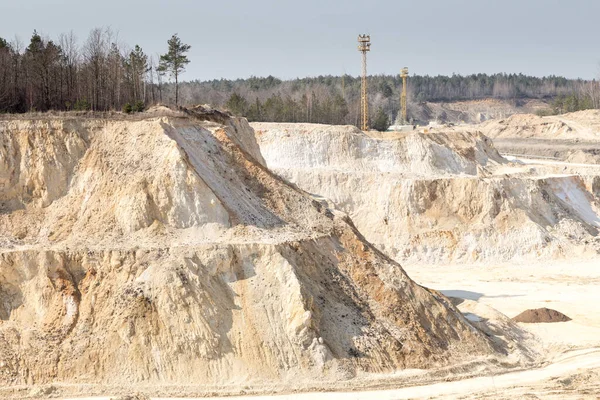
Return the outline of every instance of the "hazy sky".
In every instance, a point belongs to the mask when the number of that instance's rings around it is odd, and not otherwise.
[[[243,1],[221,0],[204,1],[180,0],[102,0],[98,1],[66,0],[0,0],[0,36],[11,40],[16,34],[27,43],[34,29],[52,38],[72,29],[82,43],[92,27],[109,26],[119,33],[120,39],[131,46],[138,44],[149,54],[165,53],[167,39],[175,32],[192,47],[189,67],[183,79],[208,79],[274,75],[281,78],[287,78],[346,73],[357,76],[360,72],[360,55],[355,45],[358,33],[370,33],[373,48],[369,56],[369,74],[396,73],[404,66],[408,66],[411,73],[436,75],[441,74],[487,72],[519,72],[539,76],[554,74],[574,78],[594,78],[600,73],[599,0],[395,0],[346,1],[306,0],[287,1],[263,0]]]

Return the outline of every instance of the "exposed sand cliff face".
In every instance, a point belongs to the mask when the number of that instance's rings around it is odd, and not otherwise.
[[[429,176],[436,175],[440,176],[460,174],[467,175],[477,175],[478,167],[485,167],[488,163],[497,164],[505,162],[491,145],[491,141],[482,135],[456,133],[450,137],[446,135],[432,135],[415,132],[389,133],[371,133],[384,138],[380,139],[368,136],[354,126],[335,126],[311,124],[253,123],[262,152],[270,168],[279,169],[293,165],[293,169],[299,169],[371,172]]]
[[[333,127],[322,125],[252,123],[268,166],[283,177],[301,188],[330,200],[349,215],[366,238],[390,256],[402,262],[432,263],[500,261],[597,255],[600,205],[597,194],[598,175],[592,170],[589,175],[582,176],[561,166],[528,166],[509,162],[500,156],[489,139],[479,133],[460,132],[406,133],[376,135],[384,139],[370,137],[351,127]]]
[[[413,283],[399,266],[366,242],[347,217],[287,184],[265,168],[252,129],[243,121],[198,110],[164,116],[156,115],[136,121],[74,118],[0,121],[0,381],[1,385],[38,384],[48,382],[129,384],[133,382],[220,384],[347,379],[363,372],[388,372],[403,368],[427,368],[485,360],[513,352],[510,341],[487,336],[471,325],[442,295]],[[456,168],[474,174],[484,159],[498,159],[496,154],[475,154],[446,161]],[[534,356],[520,350],[511,363],[526,362]],[[430,144],[440,152],[451,154],[439,144]],[[418,140],[412,145],[415,151],[422,151]],[[433,171],[448,167],[431,165]]]

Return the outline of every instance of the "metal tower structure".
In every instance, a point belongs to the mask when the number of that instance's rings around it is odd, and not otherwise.
[[[358,49],[362,54],[362,70],[361,93],[361,112],[362,116],[361,125],[361,129],[364,131],[368,130],[368,120],[369,114],[367,80],[367,59],[366,55],[370,48],[371,45],[370,40],[370,35],[363,34],[358,36]]]
[[[401,71],[400,77],[401,75],[403,85],[401,97],[401,113],[402,119],[401,123],[403,124],[407,124],[408,123],[407,114],[407,88],[408,68],[404,67]]]

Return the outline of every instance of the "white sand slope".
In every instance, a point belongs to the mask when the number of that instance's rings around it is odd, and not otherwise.
[[[563,140],[570,139],[594,141],[600,140],[600,110],[586,110],[577,112],[554,116],[541,117],[531,114],[516,114],[504,119],[497,119],[488,121],[475,128],[493,139],[500,138],[514,138],[525,139],[527,138]]]
[[[255,123],[256,136],[267,165],[280,175],[305,190],[328,200],[350,216],[362,234],[387,254],[402,263],[463,263],[570,257],[594,257],[598,252],[598,226],[600,205],[595,188],[600,187],[600,169],[556,164],[525,165],[514,159],[510,162],[500,156],[489,139],[478,133],[453,132],[385,134],[378,139],[369,136],[352,127],[333,127],[324,125]]]

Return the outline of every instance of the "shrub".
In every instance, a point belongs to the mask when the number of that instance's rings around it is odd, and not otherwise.
[[[548,116],[557,115],[557,110],[551,109],[540,109],[535,111],[536,115],[542,117]]]
[[[89,102],[85,99],[79,99],[75,102],[74,109],[74,110],[79,111],[87,111],[91,109],[91,106]]]
[[[127,103],[123,106],[122,111],[124,113],[129,114],[133,112],[133,108],[131,104],[129,103]]]
[[[132,108],[133,112],[142,112],[144,111],[146,107],[144,102],[142,101],[136,101]]]
[[[377,112],[374,119],[372,123],[372,128],[378,131],[386,131],[389,127],[390,126],[389,119],[387,115],[381,107]]]

